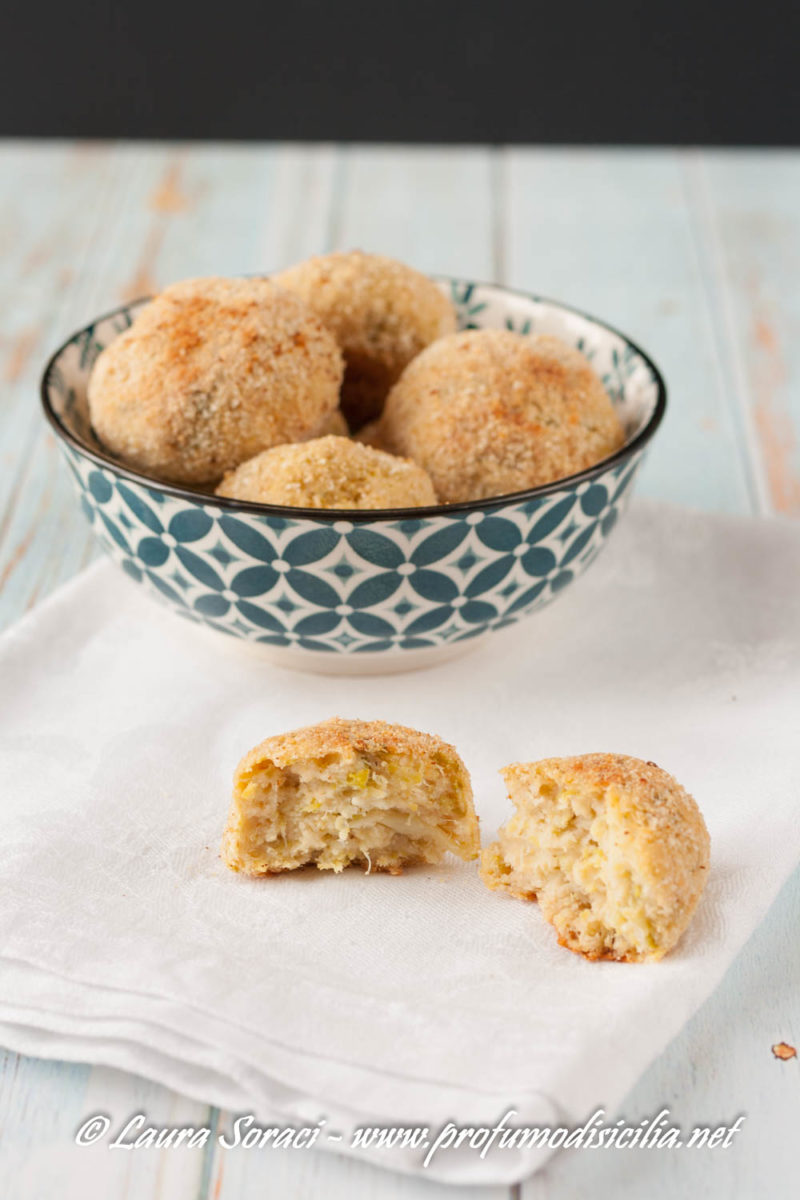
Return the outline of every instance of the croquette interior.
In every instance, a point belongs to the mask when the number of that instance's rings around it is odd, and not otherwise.
[[[224,844],[224,858],[231,868],[254,876],[290,870],[309,864],[338,872],[355,863],[371,871],[399,872],[405,865],[440,862],[449,851],[466,859],[478,856],[478,837],[468,780],[461,771],[454,772],[449,756],[438,753],[423,757],[412,752],[346,749],[298,759],[281,767],[267,757],[253,762],[237,777],[233,809]]]
[[[510,796],[519,806],[484,859],[484,870],[496,885],[524,898],[537,900],[546,919],[552,923],[562,944],[592,959],[644,959],[658,954],[658,905],[645,879],[627,853],[629,834],[621,809],[595,788],[566,787],[553,778],[543,778],[531,796],[518,782],[510,785]]]

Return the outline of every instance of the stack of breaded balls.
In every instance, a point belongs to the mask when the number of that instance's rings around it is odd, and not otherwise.
[[[475,500],[516,492],[564,478],[599,462],[622,446],[625,434],[609,397],[584,355],[552,336],[525,337],[506,330],[486,329],[457,333],[454,307],[436,283],[403,264],[381,256],[356,252],[315,257],[271,279],[200,278],[171,285],[140,311],[132,325],[98,356],[87,395],[91,419],[98,440],[119,460],[154,478],[256,503],[318,509],[396,509]]]

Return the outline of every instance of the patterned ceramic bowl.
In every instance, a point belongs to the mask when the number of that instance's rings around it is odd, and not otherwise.
[[[595,558],[619,519],[647,444],[662,419],[666,403],[665,385],[655,365],[636,345],[609,327],[562,305],[495,286],[448,280],[440,283],[454,298],[462,328],[506,327],[522,334],[548,332],[582,348],[602,377],[628,432],[624,448],[598,465],[565,480],[512,495],[433,508],[373,512],[301,510],[223,499],[143,476],[114,460],[100,445],[90,425],[86,397],[89,374],[99,351],[128,326],[145,300],[119,309],[72,336],[50,360],[42,381],[43,408],[58,437],[78,489],[83,510],[103,545],[133,580],[185,618],[268,651],[284,665],[324,671],[385,671],[427,665],[467,647],[477,638],[522,619],[556,598]]]

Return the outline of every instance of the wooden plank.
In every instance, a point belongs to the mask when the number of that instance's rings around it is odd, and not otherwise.
[[[282,1200],[286,1197],[323,1197],[327,1200],[350,1200],[354,1197],[368,1197],[372,1200],[452,1200],[461,1190],[423,1178],[392,1172],[343,1155],[315,1151],[283,1150],[246,1151],[235,1148],[228,1151],[218,1149],[211,1169],[209,1195],[214,1200]],[[510,1189],[503,1186],[493,1187],[469,1187],[469,1197],[473,1200],[510,1200]],[[224,1114],[220,1126],[230,1137],[231,1125],[230,1114]]]
[[[710,151],[695,155],[696,186],[702,202],[727,350],[736,377],[737,391],[747,407],[742,419],[761,457],[763,509],[800,517],[800,290],[796,284],[800,267],[800,156],[791,151]]]
[[[0,577],[3,599],[2,622],[10,621],[56,583],[74,573],[92,553],[88,532],[80,522],[65,473],[61,470],[55,440],[47,431],[38,406],[38,378],[47,355],[76,319],[76,311],[91,313],[93,292],[104,256],[104,232],[123,202],[131,181],[130,168],[110,147],[24,147],[24,161],[17,165],[15,183],[34,196],[35,222],[31,223],[25,210],[15,207],[15,276],[9,265],[0,300],[11,324],[33,320],[28,314],[36,314],[36,334],[23,361],[12,343],[5,357],[6,386],[3,423],[4,445],[13,448],[16,470],[5,475],[0,496]],[[1,172],[7,188],[11,172]]]
[[[42,362],[61,328],[59,314],[70,312],[80,297],[80,271],[99,235],[102,221],[110,217],[114,204],[115,173],[108,148],[31,147],[24,145],[5,149],[0,177],[0,206],[5,252],[0,258],[0,307],[4,315],[0,344],[0,374],[2,378],[3,470],[0,474],[0,543],[6,538],[11,519],[21,500],[24,480],[29,469],[33,447],[43,428],[36,404],[36,383]],[[0,579],[24,555],[25,535],[5,548],[8,556],[0,570]]]
[[[85,1200],[89,1197],[107,1197],[116,1200],[198,1200],[205,1167],[205,1152],[199,1148],[108,1150],[108,1143],[134,1113],[143,1112],[155,1127],[201,1127],[208,1119],[208,1107],[183,1098],[152,1082],[110,1069],[21,1057],[0,1050],[0,1177],[4,1182],[4,1193],[16,1200],[34,1200],[57,1196],[67,1200]],[[75,1144],[75,1133],[85,1120],[96,1113],[108,1114],[112,1121],[110,1135],[93,1146],[80,1147]]]
[[[265,222],[269,219],[274,192],[276,153],[272,149],[240,146],[195,146],[149,145],[135,151],[141,162],[141,179],[125,221],[125,238],[136,256],[134,267],[117,265],[118,278],[125,281],[125,298],[150,293],[173,281],[190,276],[247,274],[262,269],[259,245]]]
[[[494,274],[492,171],[489,151],[479,148],[439,147],[353,147],[345,149],[341,181],[342,193],[335,209],[331,241],[335,249],[360,249],[394,256],[424,272],[488,279]]]
[[[515,149],[501,156],[502,202],[506,208],[503,277],[510,284],[568,302],[619,327],[650,352],[665,374],[670,395],[669,413],[654,442],[638,485],[639,493],[704,508],[736,512],[752,510],[756,503],[752,467],[732,409],[712,312],[713,300],[698,252],[697,237],[679,155],[667,151]]]
[[[339,197],[343,155],[342,149],[329,145],[298,145],[286,144],[276,149],[274,189],[270,211],[261,222],[261,249],[255,260],[267,272],[280,270],[313,254],[329,250],[332,246],[333,226]]]

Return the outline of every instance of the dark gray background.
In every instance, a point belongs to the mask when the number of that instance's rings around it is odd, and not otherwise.
[[[797,3],[602,3],[524,3],[484,0],[375,1],[217,0],[213,6],[150,0],[103,0],[100,4],[3,0],[0,18],[0,134],[93,137],[618,143],[798,144],[800,134],[797,76],[800,21]]]

